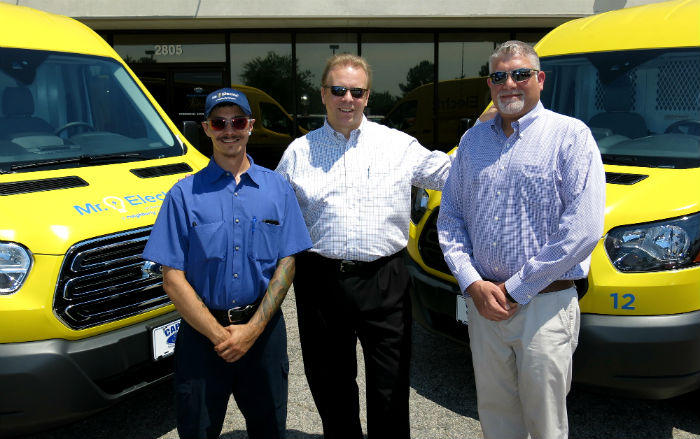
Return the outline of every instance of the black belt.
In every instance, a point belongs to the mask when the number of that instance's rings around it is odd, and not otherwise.
[[[246,324],[254,314],[258,307],[261,301],[259,300],[254,303],[245,306],[232,308],[227,310],[221,310],[209,309],[211,313],[222,326],[227,326],[233,324]]]
[[[335,271],[348,275],[358,274],[375,271],[387,263],[392,259],[401,255],[400,251],[395,254],[377,259],[373,261],[365,261],[343,260],[327,258],[319,255],[316,255],[324,262],[321,262]]]

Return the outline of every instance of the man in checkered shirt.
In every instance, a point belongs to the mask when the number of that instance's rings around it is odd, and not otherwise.
[[[323,424],[324,438],[362,438],[358,396],[356,346],[359,338],[364,353],[367,387],[367,433],[370,438],[410,438],[408,413],[411,311],[408,289],[409,279],[402,255],[407,242],[410,217],[410,186],[441,190],[451,164],[446,153],[424,149],[412,136],[367,120],[363,113],[370,95],[371,69],[363,58],[347,54],[331,57],[323,73],[321,95],[327,111],[325,125],[294,141],[284,154],[276,170],[288,179],[296,193],[313,245],[312,249],[297,256],[294,285],[305,373]]]
[[[470,344],[476,380],[479,416],[485,438],[566,438],[568,434],[566,399],[571,384],[572,356],[577,344],[580,316],[577,292],[572,281],[587,277],[591,252],[602,236],[605,199],[605,177],[600,153],[589,129],[583,122],[545,109],[539,99],[544,86],[545,72],[541,71],[538,56],[530,46],[517,40],[500,45],[489,59],[490,72],[488,83],[498,115],[488,123],[481,123],[464,134],[443,192],[438,223],[439,240],[447,262],[466,298],[468,313]]]

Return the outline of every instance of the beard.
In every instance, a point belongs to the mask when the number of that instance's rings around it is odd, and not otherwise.
[[[516,98],[509,98],[505,103],[502,98],[501,94],[508,94],[512,95],[513,94],[512,90],[507,92],[502,92],[497,95],[498,108],[503,114],[513,115],[521,113],[523,111],[525,104],[524,94],[520,93]]]

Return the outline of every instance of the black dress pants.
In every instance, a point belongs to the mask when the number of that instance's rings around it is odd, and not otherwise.
[[[367,438],[409,438],[409,371],[411,348],[411,306],[409,292],[409,279],[402,252],[369,264],[363,264],[346,272],[341,272],[339,261],[322,257],[314,253],[306,252],[297,255],[294,285],[304,366],[308,383],[321,418],[326,439],[363,437],[359,416],[359,393],[356,381],[357,371],[356,345],[359,338],[364,355],[366,379],[367,411]]]

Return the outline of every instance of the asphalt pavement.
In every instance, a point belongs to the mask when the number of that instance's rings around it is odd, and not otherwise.
[[[410,403],[412,437],[430,439],[467,438],[482,438],[482,433],[478,420],[473,372],[468,348],[433,334],[414,323]],[[700,420],[697,410],[700,395],[698,391],[672,399],[657,401],[630,399],[609,396],[574,386],[568,400],[571,438],[616,438],[621,439],[700,438]],[[34,439],[76,439],[89,438],[112,439],[172,439],[178,437],[175,427],[172,382],[168,382],[136,395],[107,410],[72,424],[26,437]],[[293,290],[283,304],[288,333],[288,348],[290,364],[287,435],[289,439],[322,438],[321,422],[306,383],[299,344]],[[221,439],[242,439],[247,437],[244,420],[231,399],[228,416],[221,435]],[[364,368],[359,360],[358,384],[364,390]],[[362,424],[366,425],[364,400],[361,408]],[[358,359],[362,360],[361,349],[358,345]]]

